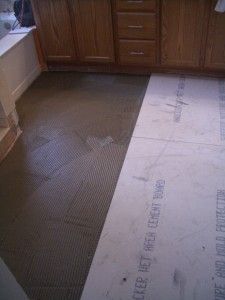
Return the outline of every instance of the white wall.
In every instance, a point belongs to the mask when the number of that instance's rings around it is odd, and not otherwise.
[[[0,100],[5,111],[6,115],[8,115],[14,110],[15,106],[15,102],[35,79],[38,77],[41,71],[36,51],[33,36],[31,32],[21,38],[21,40],[11,47],[0,56]],[[8,35],[1,40],[7,38],[9,42],[20,34],[11,34],[13,35]]]

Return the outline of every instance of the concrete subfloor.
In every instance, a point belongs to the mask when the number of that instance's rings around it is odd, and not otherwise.
[[[148,77],[139,76],[90,74],[62,73],[43,73],[27,91],[17,103],[17,108],[23,133],[10,153],[0,166],[0,255],[3,259],[31,299],[79,299],[86,279],[115,188],[122,165],[148,82]]]

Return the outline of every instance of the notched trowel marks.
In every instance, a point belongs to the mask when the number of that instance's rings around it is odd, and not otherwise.
[[[81,294],[112,198],[146,88],[148,77],[119,75],[104,75],[67,72],[43,73],[22,97],[17,104],[22,123],[23,135],[18,141],[13,150],[6,158],[0,168],[0,196],[1,200],[0,219],[0,255],[14,271],[30,299],[80,299]],[[124,278],[128,278],[127,274],[123,274],[120,279],[125,284]],[[108,261],[106,256],[102,259],[102,264]]]
[[[178,299],[183,300],[185,295],[186,278],[183,272],[178,269],[175,269],[173,276],[173,285],[177,288],[179,289],[179,294],[180,298]]]
[[[114,142],[113,138],[110,136],[105,137],[107,138],[100,138],[96,137],[92,136],[94,137],[88,137],[86,143],[93,149],[97,149],[102,148]]]

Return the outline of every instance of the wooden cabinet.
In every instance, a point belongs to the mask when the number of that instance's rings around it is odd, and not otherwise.
[[[95,71],[129,72],[133,73],[138,72],[149,73],[154,70],[162,72],[176,72],[225,74],[225,13],[218,13],[214,10],[217,0],[31,0],[33,4],[35,19],[48,66],[53,67],[58,67],[89,71],[90,66]]]
[[[84,62],[112,62],[115,60],[114,55],[114,45],[113,36],[112,19],[111,4],[110,0],[69,0],[69,2],[72,18],[71,17],[72,24],[77,41],[77,46],[79,55],[79,59]]]
[[[75,59],[76,56],[74,46],[73,35],[71,26],[69,13],[67,0],[56,0],[52,1],[46,0],[32,0],[33,6],[35,13],[35,18],[42,45],[47,61],[68,61]]]
[[[213,4],[211,8],[210,21],[209,19],[208,35],[206,48],[205,65],[206,68],[217,69],[221,69],[225,70],[225,13],[218,13],[214,11],[214,6],[215,8],[216,1],[213,0]]]
[[[132,65],[146,67],[155,66],[157,62],[157,38],[158,40],[157,31],[157,20],[156,14],[157,8],[155,0],[130,1],[126,0],[116,0],[114,8],[116,30],[117,34],[116,39],[118,46],[118,64],[127,66]]]
[[[156,9],[156,0],[115,0],[116,4],[116,9],[119,11],[136,11],[134,12],[141,11],[155,11]]]
[[[202,43],[205,32],[205,22],[207,15],[207,11],[210,1],[202,0],[162,0],[162,6],[161,10],[162,14],[161,19],[161,61],[162,65],[178,67],[200,67],[201,57]]]
[[[156,18],[154,13],[129,13],[119,12],[118,14],[117,12],[118,24],[118,35],[120,39],[155,39],[156,37]]]
[[[156,58],[155,50],[156,48],[155,41],[131,40],[120,40],[119,45],[120,59],[120,63],[124,65],[129,65],[146,66],[150,66],[155,64]]]

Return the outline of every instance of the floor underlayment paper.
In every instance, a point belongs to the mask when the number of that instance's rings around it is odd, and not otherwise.
[[[163,300],[220,300],[225,299],[225,132],[225,81],[221,79],[199,78],[168,75],[153,75],[150,80],[140,113],[101,236],[82,296],[82,300],[101,300],[105,299],[118,300],[134,299]]]

